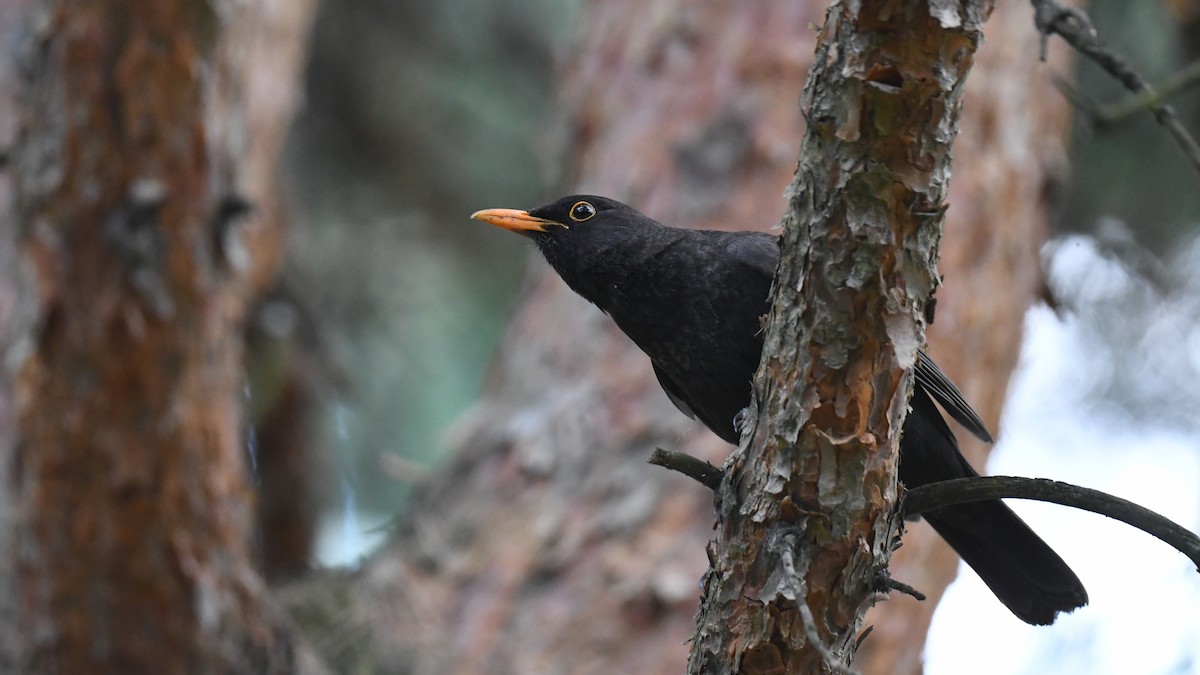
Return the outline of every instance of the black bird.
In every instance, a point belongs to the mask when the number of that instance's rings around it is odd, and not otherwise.
[[[764,233],[693,230],[667,227],[619,202],[595,195],[568,196],[530,211],[491,209],[477,212],[471,217],[529,237],[564,281],[577,293],[600,308],[649,356],[661,386],[680,411],[699,420],[720,437],[735,446],[740,439],[733,420],[750,402],[752,379],[760,359],[763,342],[760,318],[769,311],[770,290],[780,254],[778,237]],[[1088,603],[1084,586],[1063,560],[1000,500],[945,507],[925,514],[926,519],[1015,615],[1029,624],[1051,624],[1059,611],[1069,612]],[[961,454],[955,438],[933,401],[978,438],[992,442],[983,423],[937,366],[922,351],[916,365],[916,383],[901,437],[900,481],[911,488],[937,481],[977,475]]]

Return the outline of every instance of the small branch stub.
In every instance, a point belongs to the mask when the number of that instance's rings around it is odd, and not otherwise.
[[[648,463],[666,468],[683,474],[702,484],[715,492],[719,487],[724,475],[721,469],[707,462],[685,453],[669,451],[656,447],[648,459]]]

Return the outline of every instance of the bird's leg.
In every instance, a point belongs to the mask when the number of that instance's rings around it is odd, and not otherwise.
[[[740,410],[735,416],[733,420],[734,427],[739,435],[742,433],[749,419],[749,406]]]

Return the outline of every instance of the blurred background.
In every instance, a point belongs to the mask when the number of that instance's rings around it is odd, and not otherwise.
[[[555,67],[569,43],[579,2],[546,0],[526,2],[429,3],[389,2],[321,3],[315,23],[305,84],[306,100],[294,123],[283,168],[292,222],[288,279],[309,310],[322,350],[341,385],[321,392],[321,435],[337,457],[339,485],[330,514],[342,513],[351,492],[361,515],[377,524],[404,506],[405,486],[381,470],[387,457],[417,469],[435,464],[445,448],[444,432],[478,395],[481,378],[502,329],[516,303],[522,275],[531,261],[523,241],[474,228],[469,214],[490,204],[530,205],[546,198],[564,181],[553,153]]]
[[[289,257],[282,285],[257,313],[249,396],[263,426],[286,394],[300,407],[283,425],[311,424],[303,474],[322,479],[304,490],[317,526],[315,550],[300,548],[279,569],[303,568],[310,562],[356,569],[376,544],[412,545],[414,499],[445,493],[445,475],[456,470],[449,450],[468,446],[480,423],[476,404],[488,381],[504,380],[506,365],[488,367],[522,298],[537,297],[543,265],[524,241],[467,219],[480,207],[533,207],[579,186],[613,189],[663,221],[675,223],[697,209],[685,181],[667,197],[632,166],[627,184],[600,177],[611,160],[587,143],[589,105],[577,82],[609,63],[579,64],[578,53],[618,61],[599,41],[613,12],[591,11],[582,0],[457,0],[432,4],[394,0],[321,3],[312,34],[302,107],[292,127],[282,168],[290,218]],[[1200,517],[1200,180],[1154,117],[1144,111],[1105,125],[1077,112],[1067,124],[1068,155],[1051,170],[1038,195],[1049,207],[1047,242],[1028,241],[1044,268],[1036,303],[1028,309],[1013,383],[993,395],[1007,398],[988,472],[1054,477],[1132,498],[1197,531]],[[1021,505],[1019,509],[1077,570],[1091,591],[1092,606],[1048,629],[1032,629],[1012,619],[964,569],[935,616],[924,658],[928,673],[1200,673],[1200,585],[1186,558],[1147,536],[1064,508]],[[1200,58],[1200,9],[1195,2],[1096,0],[1088,8],[1102,35],[1154,83]],[[737,147],[737,134],[752,133],[761,164],[784,168],[765,181],[777,197],[764,211],[778,216],[796,147],[770,143],[772,130],[746,132],[740,103],[691,140],[718,155],[689,161],[684,144],[673,151],[684,166],[721,171],[720,147]],[[667,15],[647,5],[644,24],[668,31],[676,42],[639,58],[668,63],[709,27],[701,12]],[[1126,92],[1088,62],[1054,71],[1084,96],[1106,104],[1124,100]],[[694,610],[698,578],[688,571],[661,581],[666,604]],[[1190,129],[1200,131],[1200,98],[1194,88],[1171,99]],[[765,67],[748,77],[770,79],[794,103],[802,82]],[[1006,282],[1001,274],[977,289],[971,302],[985,306]],[[683,421],[667,420],[669,438],[698,437]],[[976,159],[955,151],[956,176]],[[605,98],[595,115],[620,115]],[[730,224],[765,229],[773,219]],[[263,465],[260,479],[270,484],[272,469]],[[588,330],[608,331],[597,316]],[[702,570],[703,550],[690,551]],[[1012,227],[997,215],[993,228]],[[1036,50],[1019,56],[1036,63]]]

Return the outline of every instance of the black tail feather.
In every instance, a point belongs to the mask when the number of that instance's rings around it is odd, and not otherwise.
[[[1060,557],[1000,500],[955,505],[926,512],[923,516],[990,588],[1000,601],[1025,622],[1037,625],[1052,624],[1058,612],[1069,612],[1088,603],[1088,597],[1083,584]],[[907,418],[903,432],[900,477],[905,486],[914,487],[940,481],[977,475],[960,453],[955,439],[928,394],[918,385],[911,399],[912,410]]]
[[[981,578],[1003,604],[1022,620],[1030,624],[1045,625],[1053,623],[1058,612],[1069,612],[1088,603],[1088,596],[1082,583],[1066,563],[1037,535],[1006,506],[1000,500],[964,504],[928,512],[924,516],[933,527]]]

